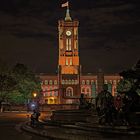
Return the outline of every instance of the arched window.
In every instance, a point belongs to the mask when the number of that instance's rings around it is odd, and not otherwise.
[[[85,93],[85,88],[82,88],[81,92],[84,93]]]
[[[72,84],[74,84],[74,80],[72,80]]]
[[[85,85],[85,80],[82,80],[82,85]]]
[[[65,84],[68,84],[68,80],[65,80]]]
[[[90,84],[89,80],[86,80],[86,84],[89,85]]]
[[[116,84],[116,80],[113,80],[113,84],[117,85]]]
[[[54,80],[54,85],[57,85],[57,80]]]
[[[108,83],[107,80],[104,80],[104,83],[107,84]]]
[[[49,84],[52,85],[53,81],[52,83],[52,80],[49,80]]]
[[[86,93],[90,93],[90,89],[88,87],[86,90]]]
[[[45,80],[45,85],[48,85],[48,80]]]
[[[94,80],[91,80],[91,84],[93,85],[94,84]]]
[[[70,79],[68,83],[71,84],[72,83]]]
[[[86,96],[90,96],[90,88],[88,86],[86,89]]]
[[[66,90],[66,96],[70,96],[68,97],[73,96],[73,88],[72,87],[68,87]]]

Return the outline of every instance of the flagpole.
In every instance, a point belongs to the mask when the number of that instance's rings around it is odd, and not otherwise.
[[[66,2],[68,2],[67,9],[69,9],[69,1]]]

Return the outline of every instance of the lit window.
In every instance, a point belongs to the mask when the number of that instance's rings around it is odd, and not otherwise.
[[[91,95],[88,93],[86,93],[86,96],[89,97]]]
[[[66,90],[66,96],[73,96],[73,88],[72,87],[68,87]]]
[[[65,80],[65,84],[68,84],[68,80]]]
[[[45,87],[45,91],[49,90],[48,89],[48,87]]]
[[[78,82],[79,81],[75,80],[75,84],[78,84]]]
[[[66,59],[66,65],[68,65],[68,59]]]
[[[113,80],[113,83],[116,84],[116,80]]]
[[[71,51],[72,47],[71,49],[71,40],[72,39],[68,38],[66,40],[66,49],[67,51]]]
[[[49,80],[49,84],[52,85],[52,80]]]
[[[57,89],[56,85],[53,89]]]
[[[74,84],[74,80],[72,80],[72,84]]]
[[[41,81],[40,84],[43,85],[43,81]]]
[[[85,88],[82,88],[82,93],[85,93]]]
[[[90,91],[89,87],[88,89],[87,87],[86,92],[89,93]]]
[[[70,65],[72,65],[72,59],[70,59]]]
[[[69,39],[69,50],[73,49],[71,47],[71,39]]]
[[[54,80],[54,85],[57,85],[57,80]]]
[[[66,39],[66,50],[69,50],[68,39]]]
[[[48,85],[48,80],[45,80],[45,85]]]
[[[91,84],[94,84],[94,80],[91,80]]]
[[[89,85],[89,80],[86,80],[86,84]]]
[[[69,80],[69,84],[71,84],[71,80]]]
[[[85,85],[85,80],[82,80],[82,85]]]
[[[78,41],[76,40],[75,50],[76,49],[78,48]]]

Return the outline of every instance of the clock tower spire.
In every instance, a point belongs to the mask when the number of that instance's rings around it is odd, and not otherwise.
[[[71,21],[72,20],[70,16],[69,6],[67,6],[66,14],[65,21]]]

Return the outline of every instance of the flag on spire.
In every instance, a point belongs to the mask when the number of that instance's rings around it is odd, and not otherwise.
[[[67,2],[62,4],[61,7],[69,7],[69,2],[67,0]]]

